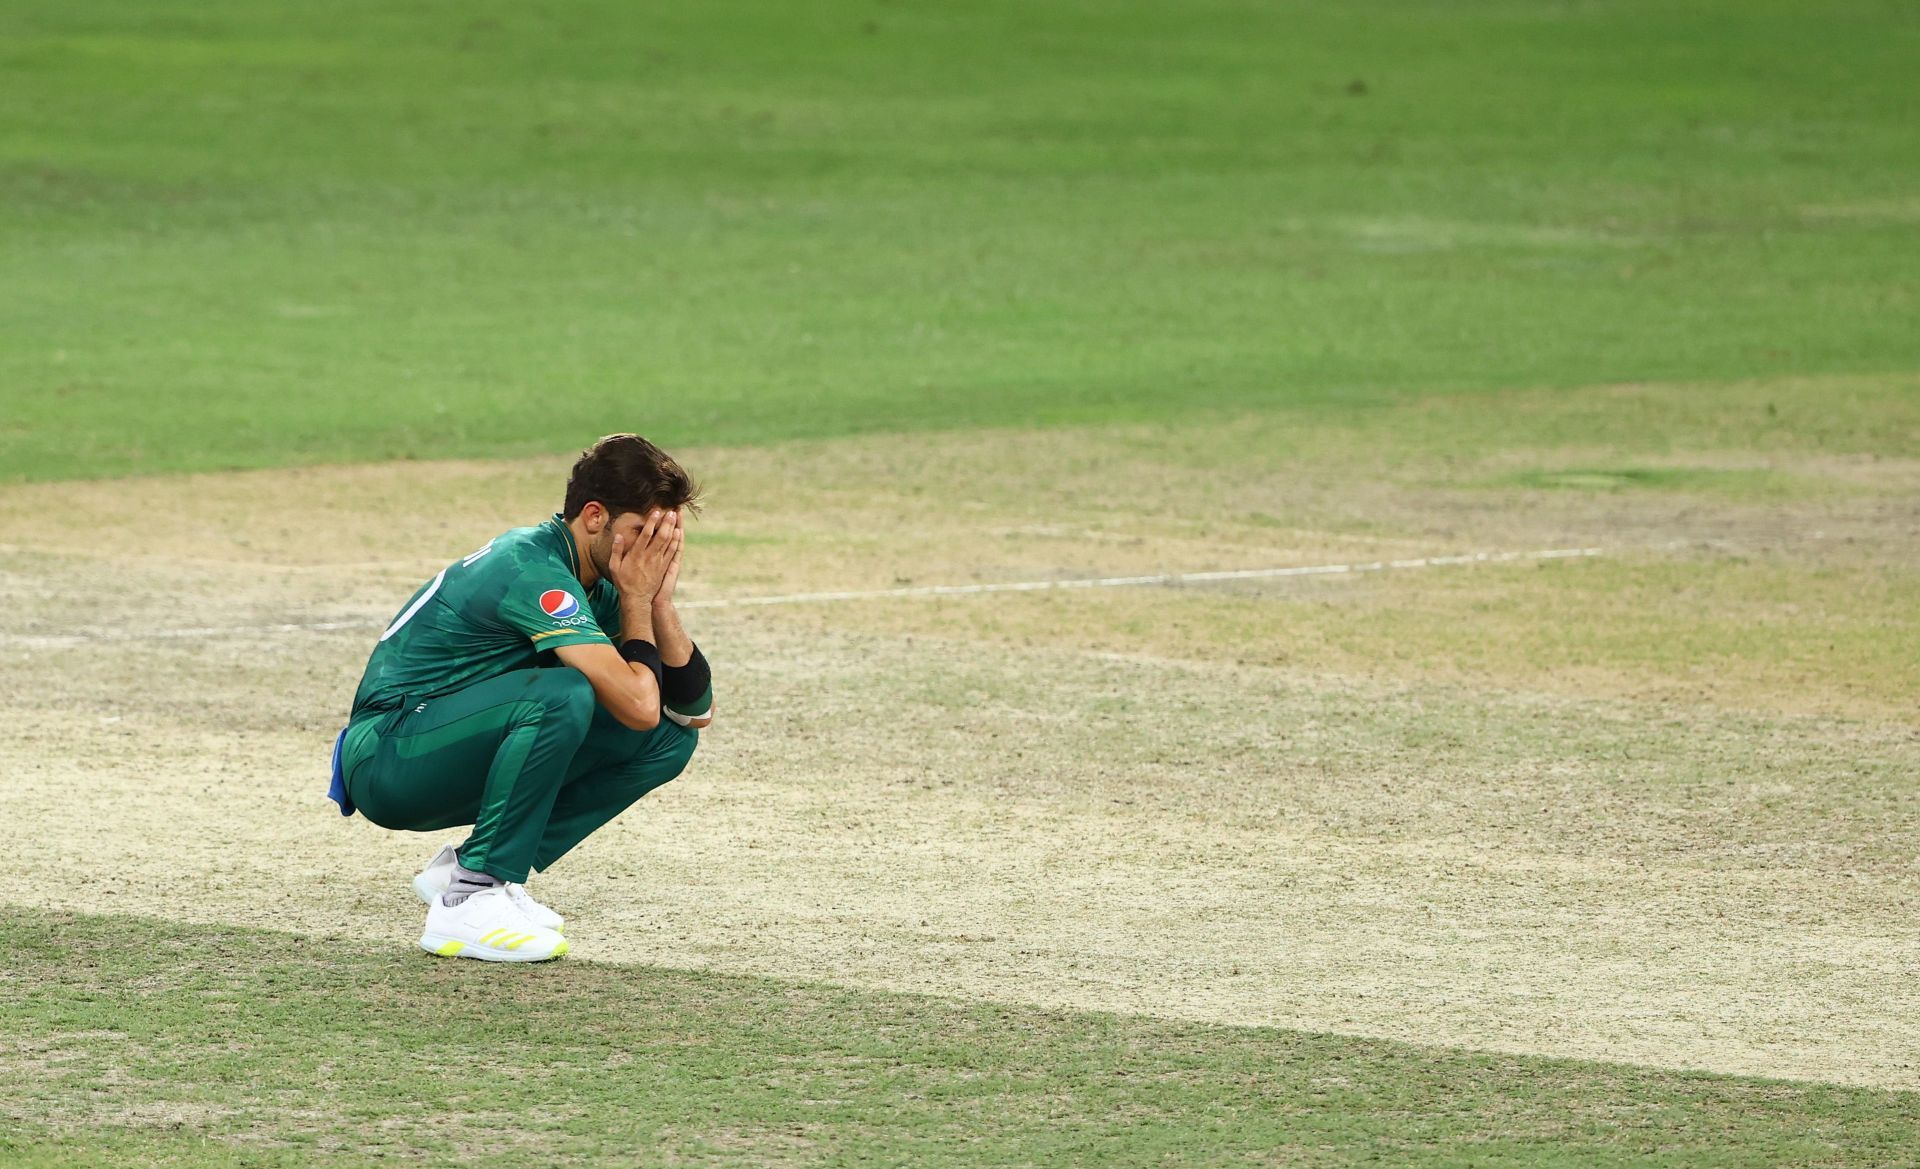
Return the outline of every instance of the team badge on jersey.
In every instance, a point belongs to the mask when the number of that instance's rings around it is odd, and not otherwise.
[[[579,600],[566,590],[554,589],[544,592],[539,599],[540,608],[549,616],[557,620],[563,620],[575,616],[580,610]]]

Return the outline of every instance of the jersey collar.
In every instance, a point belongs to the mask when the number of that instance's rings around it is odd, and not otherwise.
[[[583,579],[580,570],[577,544],[569,527],[560,513],[555,513],[541,526],[549,531],[556,537],[570,570],[576,579]]]

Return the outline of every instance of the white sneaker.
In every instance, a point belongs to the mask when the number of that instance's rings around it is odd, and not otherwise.
[[[457,863],[454,845],[443,845],[426,867],[412,879],[413,889],[422,902],[431,906],[450,886]],[[532,897],[521,883],[510,883],[505,886],[509,897],[533,925],[563,933],[565,921],[562,916]]]
[[[426,926],[418,944],[429,953],[504,962],[531,962],[560,957],[569,951],[569,942],[557,932],[530,923],[514,904],[502,886],[475,892],[452,907],[437,897],[428,909]]]
[[[447,890],[451,883],[453,871],[457,865],[456,851],[452,844],[445,844],[437,852],[427,866],[412,879],[412,887],[422,902],[430,906]]]

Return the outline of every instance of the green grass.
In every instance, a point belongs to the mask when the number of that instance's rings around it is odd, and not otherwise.
[[[9,1021],[0,1156],[21,1169],[90,1165],[345,1165],[410,1154],[462,1161],[508,1149],[573,1164],[766,1163],[849,1164],[1388,1164],[1429,1166],[1884,1165],[1907,1151],[1920,1100],[1901,1094],[1531,1058],[1478,1055],[1321,1035],[975,1005],[682,971],[565,963],[511,969],[434,960],[405,949],[141,920],[14,912],[0,923],[9,962],[0,993]]]
[[[1357,478],[1477,492],[1669,494],[1737,505],[1893,491],[1848,460],[1911,457],[1920,438],[1920,137],[1920,9],[1897,0],[1617,0],[957,3],[733,0],[684,7],[542,2],[14,0],[0,26],[0,482],[322,461],[553,452],[628,427],[679,446],[902,430],[1209,419],[1138,438],[1221,508],[1246,509],[1244,468],[1344,466]],[[355,1164],[407,1154],[465,1163],[509,1147],[591,1163],[1252,1163],[1444,1165],[1871,1165],[1905,1158],[1920,1111],[1912,1095],[1431,1049],[1321,1035],[1060,1013],[581,961],[510,971],[340,941],[13,909],[0,920],[0,1162],[9,1166]],[[1287,615],[1290,640],[1272,637],[1269,597],[1190,598],[1190,645],[1353,669],[1392,646],[1422,669],[1530,679],[1570,668],[1683,681],[1703,672],[1879,711],[1911,692],[1910,579],[1890,569],[1626,562],[1563,566],[1529,586],[1437,578],[1398,608]],[[1132,651],[1168,629],[1154,596],[1083,598],[1087,645]],[[1430,517],[1319,514],[1279,486],[1256,502],[1270,527],[1431,525]],[[976,499],[1043,496],[1046,488],[985,457],[949,475]],[[1045,643],[1058,619],[1019,601],[968,632]],[[1133,510],[1207,514],[1145,477]],[[718,554],[803,536],[695,531]]]
[[[0,481],[329,460],[551,451],[626,426],[681,444],[894,429],[1044,424],[1370,402],[1491,387],[1914,370],[1915,271],[1920,271],[1920,92],[1911,83],[1920,15],[1898,0],[1567,3],[1055,3],[729,2],[666,10],[610,2],[338,3],[20,0],[0,14]]]

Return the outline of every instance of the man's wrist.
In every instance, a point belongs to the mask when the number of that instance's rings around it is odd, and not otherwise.
[[[650,641],[655,641],[655,632],[652,611],[648,605],[629,604],[623,607],[621,636],[628,639],[638,638]]]
[[[664,668],[658,649],[651,641],[639,638],[626,638],[619,647],[620,656],[630,664],[642,666],[653,674],[658,688],[664,686]]]

